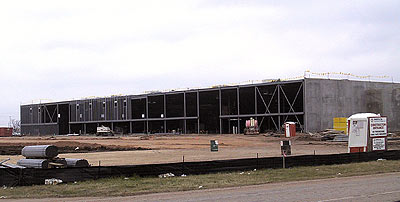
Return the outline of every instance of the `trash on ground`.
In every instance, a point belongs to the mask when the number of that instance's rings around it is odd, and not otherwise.
[[[172,177],[176,176],[172,173],[164,173],[166,174],[162,174],[158,175],[159,178],[163,178]]]
[[[45,179],[45,185],[54,185],[62,183],[63,181],[60,179],[50,178],[52,179]]]

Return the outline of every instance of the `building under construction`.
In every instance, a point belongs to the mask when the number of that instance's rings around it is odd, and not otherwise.
[[[215,133],[242,133],[245,126],[245,121],[252,117],[258,120],[260,132],[277,131],[281,130],[282,124],[289,121],[296,122],[297,130],[309,132],[317,131],[332,127],[334,117],[348,117],[354,113],[365,112],[379,113],[383,116],[387,116],[389,129],[393,131],[400,130],[400,83],[395,83],[305,78],[299,80],[266,82],[254,84],[231,86],[219,86],[210,88],[163,92],[155,92],[138,95],[115,96],[99,98],[36,104],[21,105],[21,126],[22,134],[28,135],[49,134],[68,134],[72,133],[87,134],[94,134],[98,126],[109,126],[113,131],[126,134],[145,133],[149,134],[160,133]]]

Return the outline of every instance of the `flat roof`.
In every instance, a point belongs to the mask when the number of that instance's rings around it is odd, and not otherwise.
[[[233,83],[218,85],[214,85],[209,87],[181,88],[174,89],[156,90],[151,90],[136,94],[121,94],[105,96],[92,96],[88,97],[76,98],[61,100],[53,100],[45,99],[33,100],[32,102],[28,103],[21,104],[21,106],[26,106],[44,104],[54,104],[67,103],[72,101],[76,101],[98,99],[111,98],[129,96],[142,96],[155,95],[170,94],[186,92],[206,91],[213,90],[222,89],[226,89],[238,87],[248,87],[260,85],[276,84],[276,83],[280,84],[287,83],[299,82],[305,80],[338,80],[349,81],[362,82],[385,83],[394,83],[396,82],[382,81],[373,81],[359,80],[344,78],[314,78],[301,76],[287,79],[272,79],[254,80],[250,80],[238,83]]]

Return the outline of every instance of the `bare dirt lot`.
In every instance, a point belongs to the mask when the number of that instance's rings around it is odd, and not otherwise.
[[[274,136],[262,134],[255,136],[234,135],[230,134],[225,134],[221,135],[146,135],[107,137],[84,136],[60,136],[52,137],[48,136],[38,137],[6,137],[0,138],[0,159],[11,158],[10,163],[16,163],[17,159],[25,158],[19,155],[22,147],[28,145],[53,144],[59,147],[60,157],[67,158],[85,158],[93,165],[98,165],[100,160],[100,165],[121,165],[144,164],[175,162],[181,162],[184,158],[186,162],[193,161],[199,161],[223,159],[246,158],[253,158],[257,156],[261,157],[280,156],[280,141],[287,138],[277,135]],[[347,152],[347,142],[339,142],[316,141],[304,134],[298,134],[296,137],[290,138],[292,145],[292,155],[298,155],[315,154],[323,154],[342,153]],[[210,152],[210,140],[218,140],[219,144],[219,152]]]

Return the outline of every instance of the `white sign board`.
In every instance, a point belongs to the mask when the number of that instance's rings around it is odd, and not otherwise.
[[[385,150],[385,138],[372,138],[372,150]]]
[[[370,119],[369,117],[370,125],[370,137],[387,136],[387,118],[385,117],[371,117]]]
[[[291,136],[290,131],[290,124],[285,124],[285,131],[286,129],[285,134],[286,137],[290,137]]]
[[[351,147],[366,147],[367,145],[367,138],[368,140],[367,132],[368,128],[367,124],[367,120],[351,120],[350,123],[349,127],[350,127],[349,133],[349,137],[348,146]]]

